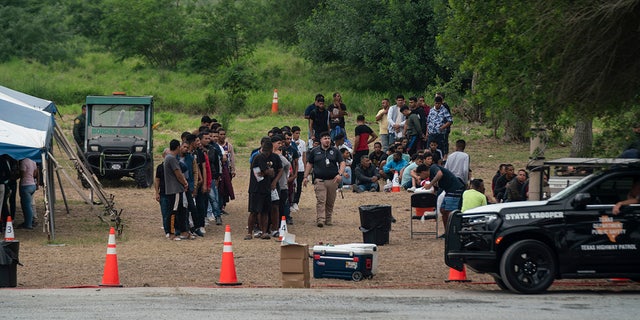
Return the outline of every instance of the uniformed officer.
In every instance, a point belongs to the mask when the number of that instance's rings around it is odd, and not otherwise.
[[[82,104],[82,113],[75,118],[74,120],[73,135],[77,145],[84,151],[85,132],[86,112],[86,104]]]
[[[346,165],[341,153],[337,148],[331,145],[330,133],[327,131],[320,134],[320,145],[309,152],[305,168],[303,184],[306,187],[311,171],[313,169],[314,179],[314,189],[317,201],[316,207],[317,215],[317,226],[322,227],[325,225],[332,226],[332,217],[333,209],[336,197],[336,191],[339,184]]]

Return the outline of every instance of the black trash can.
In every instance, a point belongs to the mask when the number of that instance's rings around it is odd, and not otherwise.
[[[389,233],[391,229],[392,217],[392,207],[389,205],[365,205],[359,207],[360,219],[361,225],[359,229],[363,234],[363,242],[375,244],[380,246],[389,243]]]
[[[2,241],[0,244],[0,287],[17,287],[17,266],[19,263],[19,241]]]

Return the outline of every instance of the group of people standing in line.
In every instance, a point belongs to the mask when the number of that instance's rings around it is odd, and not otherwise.
[[[171,140],[168,147],[162,151],[163,162],[157,166],[155,177],[155,197],[160,205],[165,236],[171,240],[194,239],[198,237],[203,237],[206,232],[205,226],[214,221],[216,225],[222,225],[222,215],[227,213],[225,207],[227,203],[235,198],[232,181],[236,174],[235,153],[232,144],[226,140],[226,131],[216,120],[203,115],[200,127],[193,132],[184,132],[181,136],[181,141],[176,139]]]

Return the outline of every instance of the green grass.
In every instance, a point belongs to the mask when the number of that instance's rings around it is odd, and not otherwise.
[[[123,91],[130,95],[154,95],[157,112],[179,112],[188,114],[219,113],[223,110],[231,110],[234,116],[256,117],[270,114],[273,90],[277,88],[279,92],[279,112],[285,115],[300,115],[317,93],[323,93],[330,102],[331,93],[340,91],[352,114],[374,114],[382,97],[390,97],[389,93],[362,92],[348,88],[357,88],[357,80],[345,75],[345,69],[316,65],[301,58],[291,49],[267,41],[258,47],[247,63],[252,73],[253,87],[246,91],[246,106],[242,110],[229,104],[226,92],[221,89],[221,77],[217,71],[200,74],[176,71],[159,70],[147,67],[139,59],[127,59],[117,62],[115,57],[106,53],[89,53],[76,59],[75,63],[52,63],[48,65],[22,60],[14,60],[0,65],[0,83],[5,86],[53,101],[59,106],[75,106],[78,110],[87,95],[108,95],[115,91]],[[68,114],[76,114],[75,109]]]

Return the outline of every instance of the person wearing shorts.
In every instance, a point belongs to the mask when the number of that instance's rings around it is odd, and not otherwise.
[[[440,211],[442,215],[442,219],[445,229],[445,235],[449,215],[452,211],[461,209],[461,198],[462,194],[465,190],[465,185],[452,172],[445,168],[436,164],[432,164],[429,168],[429,174],[431,185],[437,186],[439,190],[444,191],[445,195],[443,202],[440,208]],[[440,237],[444,238],[444,234]]]

